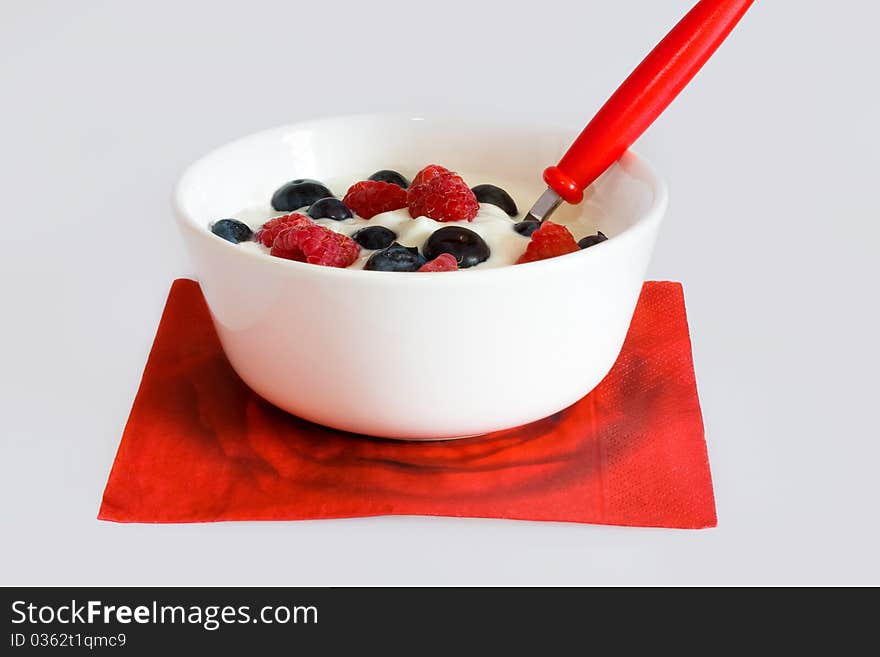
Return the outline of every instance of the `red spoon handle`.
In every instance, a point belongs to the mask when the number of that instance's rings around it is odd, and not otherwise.
[[[725,39],[751,5],[754,0],[701,0],[652,51],[615,92],[581,133],[556,166],[544,170],[544,181],[568,203],[577,204],[583,199],[583,191],[610,166],[621,157],[628,147],[647,129],[689,82]]]

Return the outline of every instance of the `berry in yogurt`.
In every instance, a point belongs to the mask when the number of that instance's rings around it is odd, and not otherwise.
[[[532,235],[525,253],[517,260],[517,264],[521,264],[550,258],[578,251],[579,248],[570,231],[564,226],[545,219]]]
[[[211,224],[211,232],[226,240],[235,244],[251,240],[253,236],[251,228],[242,222],[232,219],[222,219]]]
[[[334,196],[330,190],[320,182],[310,179],[296,179],[280,187],[274,194],[271,201],[273,209],[280,211],[291,211],[307,207],[321,199]]]
[[[532,235],[541,225],[539,221],[531,219],[526,219],[514,225],[514,230],[521,235],[527,237],[531,237]]]
[[[330,219],[338,221],[349,219],[353,217],[352,211],[346,206],[344,202],[334,197],[326,197],[316,201],[310,205],[307,211],[307,215],[313,219]]]
[[[512,197],[503,189],[497,186],[490,184],[482,184],[471,188],[478,202],[495,205],[504,211],[508,216],[513,217],[518,216],[518,209],[516,204]]]
[[[346,268],[357,259],[361,248],[349,237],[316,224],[283,228],[275,238],[270,253],[274,256],[306,263],[333,267]]]
[[[420,253],[416,247],[408,247],[395,242],[390,246],[371,255],[364,266],[364,270],[381,271],[408,272],[417,271],[427,262],[426,258]]]
[[[607,240],[608,239],[600,230],[594,235],[589,235],[583,238],[577,242],[579,249],[585,249]]]
[[[581,211],[566,218],[564,212],[556,215],[561,223],[523,219],[512,195],[496,184],[481,184],[470,188],[461,174],[437,164],[429,164],[409,179],[402,172],[385,168],[351,184],[340,199],[323,180],[300,178],[283,184],[262,204],[210,224],[211,232],[243,249],[269,256],[323,266],[391,272],[443,272],[489,268],[525,263],[563,255],[591,247],[607,239]]]
[[[369,177],[368,180],[384,182],[394,184],[405,190],[410,186],[410,182],[401,174],[397,171],[385,169],[376,172]]]
[[[456,271],[459,269],[457,260],[454,256],[448,253],[443,253],[420,267],[417,271],[422,272],[441,272]]]
[[[370,219],[378,214],[404,208],[407,206],[407,192],[399,186],[393,183],[369,180],[358,182],[350,188],[343,199],[343,203],[361,217],[365,219]]]
[[[359,230],[352,235],[352,238],[362,247],[369,250],[379,250],[389,247],[397,238],[397,234],[393,231],[383,226],[369,226]]]
[[[444,254],[452,255],[455,259],[459,268],[467,268],[475,266],[487,260],[490,254],[489,247],[480,235],[469,229],[459,226],[446,226],[435,231],[428,239],[423,248],[425,257],[432,260]]]
[[[288,228],[297,227],[305,227],[310,226],[312,222],[307,216],[297,213],[276,217],[266,222],[262,226],[254,235],[255,240],[268,248],[272,247],[277,236],[283,231]]]
[[[459,175],[433,164],[418,174],[412,185],[407,191],[407,203],[411,217],[416,218],[424,216],[441,222],[454,221],[472,221],[480,209],[479,202],[474,193]]]
[[[454,173],[445,167],[435,164],[430,164],[420,170],[412,180],[411,186],[417,186],[428,182],[436,177]]]

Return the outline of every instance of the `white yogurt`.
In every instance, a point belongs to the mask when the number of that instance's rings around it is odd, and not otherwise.
[[[434,231],[446,226],[461,226],[469,229],[480,235],[489,246],[490,256],[487,260],[469,269],[485,269],[513,265],[526,250],[529,240],[515,231],[513,226],[524,217],[525,211],[512,218],[496,206],[489,204],[480,204],[479,212],[472,221],[439,222],[424,216],[412,219],[407,208],[378,214],[368,220],[356,216],[347,220],[318,219],[315,223],[340,233],[350,236],[363,227],[381,225],[395,232],[398,243],[421,250],[425,242]],[[554,215],[553,220],[566,225],[576,240],[596,232],[595,224],[590,212],[577,213],[560,212],[558,217]],[[231,216],[245,223],[256,232],[268,219],[285,214],[265,206],[247,208]],[[348,268],[361,270],[374,251],[362,248],[360,257]],[[246,242],[238,245],[243,248],[269,254],[270,249],[257,242]],[[530,203],[533,199],[519,198],[518,203],[525,201]],[[296,211],[305,215],[307,207]]]

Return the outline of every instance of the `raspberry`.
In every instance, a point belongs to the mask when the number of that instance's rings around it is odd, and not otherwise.
[[[465,220],[470,221],[476,216],[479,210],[479,204],[474,194],[461,177],[456,174],[448,173],[438,173],[423,183],[411,186],[408,191],[407,196],[410,215],[414,218],[425,216],[441,222]]]
[[[440,175],[452,173],[451,171],[439,165],[433,164],[427,166],[417,173],[417,174],[413,179],[410,186],[416,186],[427,182]]]
[[[407,205],[407,192],[397,185],[385,182],[368,180],[357,183],[350,187],[342,202],[362,218],[369,219],[377,214],[403,208]]]
[[[360,252],[360,247],[349,237],[316,224],[299,227],[295,226],[282,230],[275,239],[271,251],[271,255],[306,263],[343,268],[348,267],[356,260]]]
[[[298,226],[305,226],[312,223],[310,219],[304,215],[296,213],[276,217],[266,222],[254,235],[254,239],[267,247],[272,247],[275,239],[280,232],[288,228]]]
[[[579,250],[578,246],[570,232],[565,226],[547,220],[533,233],[525,253],[517,260],[516,264],[520,264],[554,257],[574,252]]]
[[[422,272],[437,272],[458,271],[458,264],[455,257],[451,254],[447,253],[443,253],[419,268],[417,271]]]

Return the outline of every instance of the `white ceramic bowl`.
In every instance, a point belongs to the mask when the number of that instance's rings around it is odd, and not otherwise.
[[[648,164],[630,151],[590,189],[584,204],[567,212],[590,212],[609,240],[583,251],[530,264],[454,273],[403,273],[360,271],[314,266],[246,251],[208,232],[209,223],[265,201],[279,185],[298,176],[326,180],[341,195],[347,185],[379,169],[392,168],[411,174],[427,163],[441,163],[464,174],[469,183],[493,182],[507,187],[525,209],[543,189],[539,172],[558,159],[575,135],[571,131],[545,126],[397,115],[361,115],[309,121],[257,133],[215,150],[192,165],[179,182],[174,199],[180,227],[225,352],[237,373],[260,396],[299,417],[347,431],[394,438],[433,439],[474,435],[521,425],[558,412],[590,392],[609,371],[621,349],[666,206],[667,189]]]

